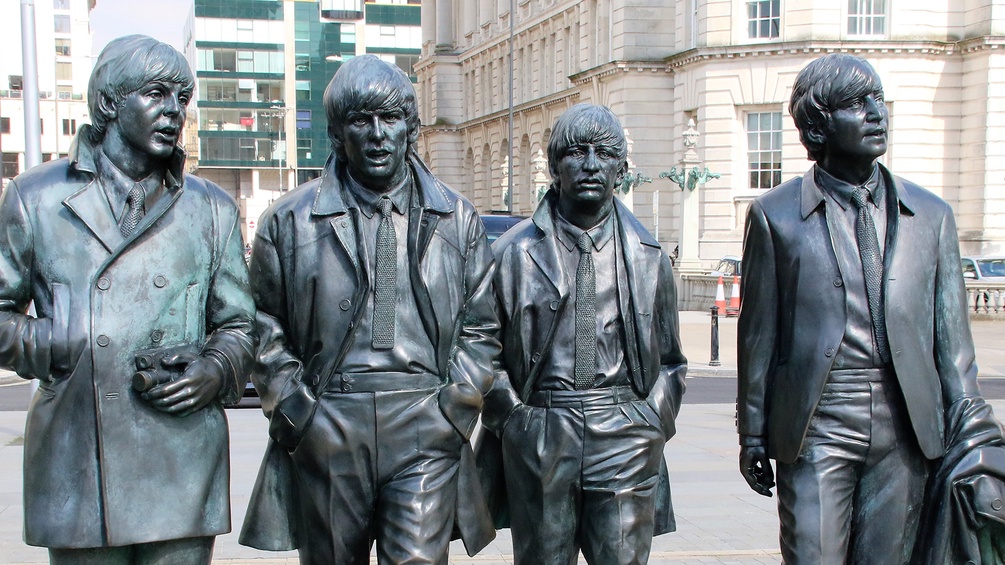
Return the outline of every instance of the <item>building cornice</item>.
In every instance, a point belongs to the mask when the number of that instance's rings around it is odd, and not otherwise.
[[[641,60],[637,61],[617,60],[602,64],[592,68],[569,76],[569,80],[575,85],[581,85],[596,79],[599,79],[621,73],[627,73],[636,72],[641,73],[668,72],[668,67],[665,61],[661,60]]]
[[[508,118],[508,108],[457,124],[448,124],[436,123],[422,126],[422,131],[451,132],[456,132],[488,124],[492,122],[505,122]],[[559,104],[572,104],[580,98],[580,91],[564,91],[547,96],[542,97],[514,106],[513,110],[516,115],[539,108],[545,108]]]
[[[796,54],[822,54],[838,52],[857,54],[869,54],[953,56],[958,54],[1005,47],[1005,37],[997,36],[980,36],[960,41],[932,41],[916,40],[908,41],[886,40],[867,41],[821,40],[764,43],[715,47],[699,47],[671,55],[664,60],[669,70],[675,70],[703,61],[752,57],[786,56]]]

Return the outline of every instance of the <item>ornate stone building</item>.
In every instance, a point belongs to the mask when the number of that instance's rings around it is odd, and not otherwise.
[[[725,254],[739,254],[746,208],[753,197],[785,179],[804,173],[810,166],[786,107],[794,76],[810,60],[831,51],[852,52],[870,60],[883,78],[891,119],[891,148],[883,161],[897,173],[927,187],[949,201],[956,211],[964,253],[1005,253],[1005,5],[1002,0],[928,0],[919,3],[885,0],[428,0],[422,4],[423,51],[416,68],[423,124],[422,152],[437,174],[468,195],[482,211],[507,209],[505,156],[513,145],[513,213],[529,214],[535,204],[534,157],[547,143],[555,118],[577,101],[606,104],[620,116],[633,142],[632,159],[637,171],[656,180],[635,187],[630,200],[637,215],[653,229],[666,248],[696,249],[697,257],[682,257],[693,268],[709,267]],[[683,134],[690,119],[695,119],[701,165],[722,176],[697,187],[695,213],[682,214],[682,189],[658,174],[680,166],[685,151]],[[681,242],[682,231],[695,234],[696,242]],[[513,119],[510,126],[510,87]]]

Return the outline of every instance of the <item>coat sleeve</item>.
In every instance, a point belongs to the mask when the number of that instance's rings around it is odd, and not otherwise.
[[[499,325],[492,287],[495,264],[483,225],[470,205],[458,202],[458,214],[464,214],[464,233],[467,255],[464,264],[465,303],[461,311],[457,335],[448,366],[449,383],[440,392],[440,406],[446,416],[465,439],[470,437],[482,408],[484,396],[493,384],[493,362],[500,353],[501,347],[498,339]]]
[[[943,397],[943,412],[947,412],[949,407],[961,399],[980,396],[977,381],[977,369],[974,346],[970,327],[965,285],[960,268],[961,263],[956,224],[951,210],[946,204],[941,225],[937,258],[934,305],[934,334],[933,339],[935,363],[941,382]]]
[[[737,423],[742,445],[767,445],[767,392],[770,387],[777,339],[777,322],[778,292],[775,251],[767,217],[761,204],[755,200],[751,205],[747,215],[742,258],[743,272],[740,289],[742,307],[739,315],[737,341],[738,371]]]
[[[14,180],[0,197],[0,366],[15,371],[20,377],[47,380],[51,379],[51,320],[44,318],[33,318],[24,314],[31,299],[31,273],[34,253],[32,228],[29,214],[22,200],[18,186]]]
[[[226,405],[237,403],[243,394],[253,360],[258,337],[254,326],[255,306],[250,293],[247,264],[244,259],[243,243],[239,228],[239,219],[236,207],[229,201],[222,202],[218,200],[216,204],[218,212],[217,231],[217,258],[207,301],[207,329],[209,336],[201,354],[214,358],[224,367],[225,385],[220,394],[221,401]]]
[[[687,361],[682,351],[680,338],[676,288],[671,264],[665,253],[660,252],[660,258],[654,307],[655,341],[658,345],[659,365],[659,374],[646,400],[659,416],[665,439],[669,439],[676,433],[675,420],[678,414],[685,389],[685,379],[687,368]]]
[[[264,413],[270,421],[270,437],[290,450],[296,447],[310,423],[317,406],[317,401],[307,384],[302,382],[303,363],[290,346],[287,333],[289,327],[287,298],[288,294],[276,245],[277,217],[267,212],[260,220],[250,264],[252,294],[257,307],[256,324],[259,334],[259,346],[251,377],[261,399]]]

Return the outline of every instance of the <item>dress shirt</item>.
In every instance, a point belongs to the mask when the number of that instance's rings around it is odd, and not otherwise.
[[[841,273],[846,299],[846,328],[844,336],[836,354],[832,369],[882,368],[884,364],[880,357],[876,344],[856,232],[856,223],[858,208],[851,199],[852,192],[857,186],[838,179],[817,166],[814,169],[815,180],[825,196],[825,213],[832,244]],[[886,186],[878,167],[874,164],[872,175],[863,185],[869,192],[869,210],[875,225],[881,254],[885,254],[887,227],[886,204]],[[828,276],[825,272],[819,276]]]
[[[353,342],[337,371],[345,373],[387,372],[437,374],[436,353],[420,319],[410,277],[411,264],[407,249],[410,206],[419,206],[410,173],[402,184],[386,193],[378,193],[363,187],[345,173],[346,203],[356,224],[358,254],[366,271],[370,290],[367,294],[365,307],[354,335]],[[397,286],[394,348],[386,350],[375,350],[372,345],[376,243],[377,231],[383,216],[378,211],[378,202],[385,195],[392,201],[392,221],[395,229],[397,266]]]
[[[144,191],[143,208],[144,214],[150,210],[153,206],[168,190],[167,182],[176,183],[169,188],[176,188],[182,184],[176,180],[182,178],[182,173],[165,175],[163,170],[158,169],[144,179],[137,181],[132,179],[112,162],[100,148],[97,152],[97,178],[108,202],[111,212],[117,223],[121,223],[123,217],[127,211],[127,196],[134,185],[139,184]]]
[[[593,260],[596,277],[595,309],[597,320],[597,369],[593,388],[603,388],[630,384],[629,373],[624,354],[625,344],[623,325],[619,309],[618,270],[625,267],[618,261],[615,213],[611,213],[593,228],[587,230],[594,244]],[[583,231],[563,218],[556,208],[554,216],[556,225],[554,231],[570,294],[557,323],[552,349],[542,360],[543,365],[534,390],[575,390],[576,295],[576,274],[580,256],[577,243]]]

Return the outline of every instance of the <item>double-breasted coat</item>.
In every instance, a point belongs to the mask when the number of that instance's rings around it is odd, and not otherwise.
[[[311,542],[296,535],[296,497],[312,495],[296,492],[289,453],[310,424],[319,392],[336,370],[353,340],[372,285],[358,253],[358,209],[348,207],[339,175],[339,160],[331,157],[322,176],[297,188],[271,206],[262,216],[252,256],[252,280],[262,338],[257,365],[251,376],[261,395],[264,413],[270,418],[270,441],[249,507],[240,543],[269,550],[292,549]],[[461,435],[468,439],[478,419],[483,395],[492,384],[492,359],[499,353],[498,324],[491,293],[492,257],[482,224],[472,204],[434,177],[420,160],[411,154],[406,165],[411,168],[419,204],[410,208],[407,242],[411,283],[418,311],[405,314],[419,316],[436,353],[436,363],[443,383],[439,393],[439,408]],[[461,455],[457,523],[469,552],[473,554],[494,537],[484,500],[466,493],[478,487],[470,446],[465,442]]]
[[[846,328],[845,284],[831,241],[825,216],[824,195],[811,172],[786,182],[754,200],[747,215],[741,286],[742,307],[738,324],[738,428],[741,435],[762,437],[770,457],[786,464],[796,460]],[[879,164],[888,192],[883,286],[884,306],[892,362],[919,447],[928,459],[937,459],[945,453],[945,415],[948,407],[964,399],[979,396],[974,348],[969,324],[956,225],[951,208],[943,200],[919,186],[895,176]]]
[[[512,410],[520,404],[527,403],[534,390],[542,360],[555,347],[569,347],[554,343],[554,330],[574,288],[575,273],[566,273],[555,235],[555,220],[552,210],[558,194],[553,190],[548,192],[533,217],[512,228],[493,244],[497,261],[495,291],[499,314],[503,352],[496,364],[496,379],[486,399],[483,417],[484,426],[498,435]],[[626,356],[632,388],[649,403],[659,417],[664,437],[669,440],[675,433],[675,420],[685,388],[686,360],[681,349],[675,283],[669,258],[658,243],[620,201],[615,200],[618,233],[626,269],[619,271],[618,294],[626,338]],[[489,489],[497,526],[505,526],[505,485],[501,477],[500,442],[494,434],[484,434],[477,455],[485,489]],[[656,535],[674,530],[674,523],[668,476],[664,462],[657,492]]]
[[[69,157],[42,164],[13,179],[0,200],[0,364],[40,383],[27,415],[24,455],[25,542],[48,547],[88,547],[115,546],[224,533],[230,530],[228,429],[221,402],[237,401],[242,393],[255,344],[254,305],[250,295],[235,202],[217,186],[196,177],[167,175],[167,191],[148,211],[130,237],[123,239],[95,171],[96,147],[87,141],[83,127]],[[131,388],[137,351],[170,345],[194,345],[230,366],[220,400],[184,418],[158,411]],[[183,153],[176,151],[173,171],[180,173]],[[37,318],[24,315],[33,300]]]

